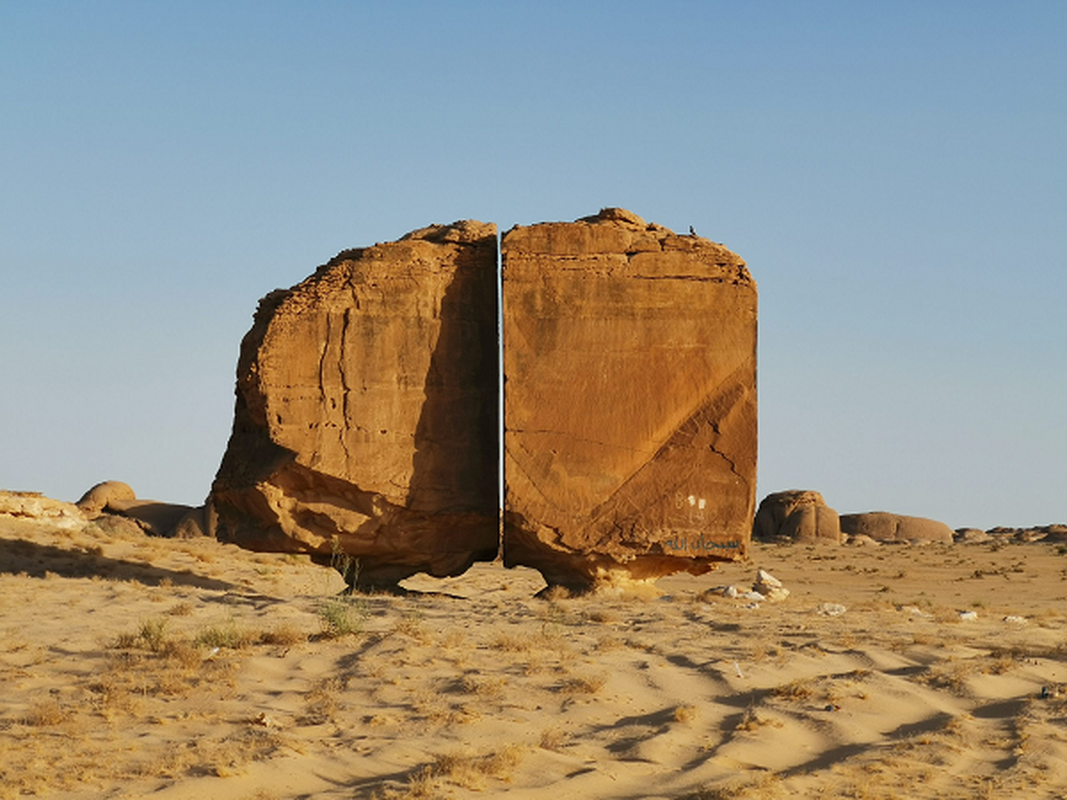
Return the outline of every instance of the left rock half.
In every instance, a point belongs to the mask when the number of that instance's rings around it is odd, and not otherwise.
[[[209,518],[215,537],[254,550],[311,553],[316,561],[342,566],[350,583],[360,588],[386,588],[419,571],[436,576],[459,575],[475,561],[495,558],[499,540],[497,236],[495,224],[465,221],[415,231],[394,242],[344,251],[292,289],[274,291],[261,300],[251,329],[242,342],[238,366],[233,432],[211,491]]]

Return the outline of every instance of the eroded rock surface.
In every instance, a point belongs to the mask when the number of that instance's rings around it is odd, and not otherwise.
[[[548,223],[511,229],[502,239],[505,396],[505,564],[537,567],[549,583],[584,589],[625,579],[639,581],[682,570],[700,575],[717,562],[745,557],[753,520],[756,455],[756,287],[742,259],[723,246],[693,235],[681,236],[621,209],[605,209],[599,215],[570,223]]]
[[[840,515],[840,525],[842,532],[851,536],[865,535],[878,542],[917,543],[935,542],[949,544],[953,542],[953,530],[941,522],[925,518],[901,515],[885,512],[868,512],[870,513]]]
[[[753,537],[759,540],[769,540],[781,537],[796,541],[840,543],[842,538],[839,517],[836,511],[828,506],[819,492],[807,490],[790,490],[767,495],[760,503],[753,526]]]
[[[358,586],[386,586],[423,570],[435,576],[457,575],[479,559],[493,559],[498,549],[498,411],[496,226],[467,221],[417,230],[396,242],[343,252],[296,287],[265,296],[240,350],[234,430],[212,489],[209,518],[217,538],[257,550],[310,552],[326,562],[338,552],[358,559]]]
[[[46,523],[58,528],[77,529],[85,525],[86,519],[82,512],[76,505],[44,496],[38,492],[0,490],[0,517]]]

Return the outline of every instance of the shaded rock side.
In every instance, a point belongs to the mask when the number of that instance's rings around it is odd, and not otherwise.
[[[805,490],[788,490],[767,495],[760,503],[753,526],[753,538],[760,540],[769,540],[781,537],[796,541],[811,542],[818,541],[840,543],[842,538],[839,517],[836,511],[827,506],[820,492]]]
[[[944,523],[925,518],[901,515],[885,512],[871,512],[867,513],[840,515],[841,532],[852,536],[866,536],[878,542],[936,542],[950,544],[954,539],[954,531]]]
[[[753,521],[756,456],[756,286],[742,260],[724,247],[697,236],[681,236],[621,209],[609,209],[573,223],[547,223],[510,229],[502,239],[505,397],[505,564],[537,567],[549,583],[586,590],[622,570],[630,579],[643,580],[683,570],[700,575],[718,562],[745,557]]]
[[[359,586],[386,586],[422,570],[439,577],[460,574],[476,560],[494,558],[498,548],[498,400],[496,226],[466,221],[414,231],[398,241],[343,252],[293,289],[275,291],[260,301],[253,326],[242,342],[238,368],[234,428],[213,487],[207,517],[215,537],[255,550],[310,552],[323,562],[340,552],[356,558]]]

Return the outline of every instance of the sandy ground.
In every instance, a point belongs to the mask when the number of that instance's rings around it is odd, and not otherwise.
[[[515,798],[897,798],[1064,797],[1067,787],[1067,546],[1044,544],[892,546],[755,546],[752,559],[705,576],[663,578],[661,599],[532,597],[544,585],[537,573],[488,563],[452,580],[412,579],[412,595],[339,598],[340,578],[300,557],[249,553],[208,540],[163,540],[95,524],[73,531],[7,518],[0,528],[0,797],[113,798],[464,798],[508,792]],[[710,589],[728,583],[749,589],[759,566],[779,577],[792,594],[778,604],[726,598]]]

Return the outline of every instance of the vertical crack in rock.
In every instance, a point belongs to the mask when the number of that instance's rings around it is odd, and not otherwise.
[[[756,287],[742,260],[723,246],[695,236],[680,236],[622,209],[606,209],[574,223],[549,223],[512,229],[502,238],[505,399],[505,564],[534,566],[552,581],[583,590],[623,576],[640,581],[683,569],[698,574],[720,562],[745,556],[755,507],[756,414]]]
[[[348,447],[349,426],[354,423],[350,411],[350,397],[351,387],[348,380],[348,362],[349,358],[348,345],[349,326],[353,310],[350,306],[343,311],[343,322],[340,336],[338,370],[341,385],[342,397],[342,423],[338,428],[339,443],[344,455],[344,471],[347,473],[351,471],[352,463],[352,457]]]

